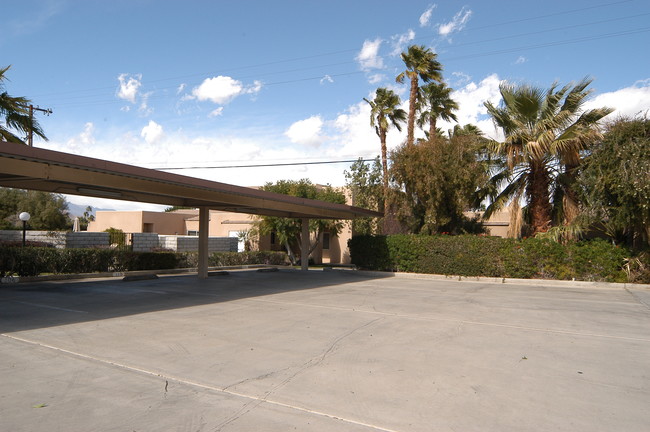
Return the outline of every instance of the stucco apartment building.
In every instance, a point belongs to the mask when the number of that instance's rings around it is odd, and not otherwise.
[[[95,220],[88,225],[88,232],[101,232],[109,228],[116,228],[128,233],[137,233],[144,232],[162,235],[194,236],[198,235],[199,223],[198,209],[186,209],[169,212],[135,211],[97,211]],[[317,263],[329,263],[334,264],[349,263],[350,259],[346,243],[351,236],[351,231],[347,225],[337,237],[332,233],[321,233],[320,244],[310,257]],[[237,237],[239,233],[251,229],[255,221],[254,216],[245,214],[219,211],[210,210],[209,231],[209,237]],[[260,250],[284,250],[281,244],[276,242],[274,234],[260,237],[256,246]],[[244,244],[240,241],[239,250],[243,250]]]

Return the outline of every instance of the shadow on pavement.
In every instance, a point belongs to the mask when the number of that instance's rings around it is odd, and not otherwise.
[[[125,282],[120,279],[69,281],[56,281],[0,286],[0,334],[118,317],[243,299],[294,291],[306,290],[364,280],[393,277],[392,273],[380,274],[360,274],[353,271],[316,271],[302,272],[294,270],[281,270],[277,272],[262,272],[249,270],[226,272],[212,276],[205,280],[197,279],[196,275],[167,276],[156,279]]]

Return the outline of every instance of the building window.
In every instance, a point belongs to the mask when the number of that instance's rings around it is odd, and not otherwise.
[[[330,233],[323,233],[323,250],[329,250],[330,248]]]
[[[153,233],[154,231],[154,224],[152,223],[144,223],[143,226],[143,232],[146,233]]]
[[[196,230],[188,230],[187,233],[188,236],[198,236],[198,231]]]
[[[275,245],[276,243],[276,232],[274,231],[272,231],[270,235],[270,243],[271,245]]]

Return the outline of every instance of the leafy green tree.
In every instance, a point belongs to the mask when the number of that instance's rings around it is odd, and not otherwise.
[[[584,217],[582,222],[594,227],[601,227],[612,237],[620,241],[624,241],[637,249],[648,248],[650,236],[650,119],[641,117],[635,118],[621,118],[608,125],[603,139],[596,143],[587,157],[578,177],[580,196],[583,203]]]
[[[396,81],[402,84],[407,77],[410,81],[409,108],[407,130],[407,145],[414,145],[414,135],[415,121],[417,109],[417,103],[419,92],[419,79],[426,83],[433,81],[442,82],[442,66],[437,60],[437,55],[423,45],[412,45],[407,48],[407,51],[402,53],[401,57],[407,69],[396,76]]]
[[[502,100],[498,107],[487,101],[485,105],[496,126],[501,128],[506,139],[502,142],[492,142],[491,151],[502,161],[491,180],[491,189],[495,192],[486,211],[485,217],[502,208],[509,202],[518,203],[522,198],[526,201],[532,235],[547,231],[552,223],[553,204],[558,211],[562,220],[571,212],[568,207],[576,205],[571,201],[574,195],[572,191],[575,168],[579,165],[582,152],[599,136],[598,121],[613,111],[607,108],[583,110],[583,105],[591,91],[586,89],[592,80],[586,78],[576,84],[568,84],[560,88],[554,83],[548,91],[528,85],[501,84],[500,89]]]
[[[5,141],[26,144],[24,140],[15,135],[15,132],[21,132],[27,135],[30,131],[34,134],[46,140],[48,140],[44,133],[37,120],[29,115],[29,106],[32,102],[24,97],[14,97],[9,95],[5,89],[6,73],[12,66],[8,66],[4,68],[0,68],[0,138]]]
[[[62,195],[49,193],[38,191],[27,191],[18,189],[0,188],[0,225],[4,229],[17,229],[22,226],[18,218],[19,213],[24,212],[28,212],[31,218],[28,224],[31,229],[42,230],[64,230],[71,227],[71,222],[67,214],[68,209],[68,205],[65,199]]]
[[[388,129],[393,126],[399,131],[401,131],[401,124],[406,120],[406,112],[398,107],[401,103],[399,96],[392,91],[385,88],[378,88],[375,97],[372,101],[363,98],[371,106],[370,125],[375,128],[376,133],[380,139],[381,147],[381,160],[383,171],[383,181],[384,193],[387,191],[389,182],[388,177],[387,148],[386,141]]]
[[[352,195],[352,204],[358,207],[379,211],[383,211],[384,207],[384,189],[382,179],[382,168],[379,156],[371,163],[365,163],[362,158],[352,164],[349,171],[345,170],[346,186]],[[381,219],[377,218],[361,218],[352,220],[351,224],[353,235],[362,235],[379,234],[381,231]]]
[[[437,83],[433,82],[421,87],[421,103],[419,108],[420,116],[418,119],[418,126],[422,128],[427,122],[430,126],[426,136],[430,138],[436,135],[437,127],[437,120],[442,119],[446,121],[457,121],[457,116],[453,113],[459,109],[458,103],[451,98],[452,88],[447,87],[445,83]]]
[[[255,227],[259,234],[268,235],[275,232],[276,238],[285,248],[291,262],[295,265],[301,255],[301,243],[302,223],[301,219],[296,219],[266,216],[262,216],[258,220]],[[307,178],[298,181],[288,180],[281,180],[274,183],[267,183],[261,189],[266,191],[304,198],[313,199],[335,203],[344,204],[346,200],[345,195],[330,186],[320,186],[312,184]],[[309,255],[313,252],[320,242],[321,234],[325,231],[337,236],[343,227],[343,223],[337,220],[317,219],[310,219],[309,224],[310,238],[314,238],[310,243]]]
[[[471,208],[477,188],[485,181],[486,169],[478,157],[484,144],[481,135],[459,134],[448,138],[437,136],[421,142],[416,146],[402,145],[391,153],[392,164],[391,169],[392,179],[398,187],[395,200],[399,203],[398,219],[414,233],[430,234],[439,233],[479,233],[484,231],[479,221],[468,219],[463,212]]]

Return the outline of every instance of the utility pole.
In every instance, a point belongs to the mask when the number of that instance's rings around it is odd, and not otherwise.
[[[42,112],[48,115],[52,114],[52,109],[48,108],[49,109],[43,109],[38,106],[34,107],[31,103],[29,106],[29,112],[30,120],[28,138],[28,144],[31,148],[33,145],[33,132],[32,128],[33,116],[34,110]]]

